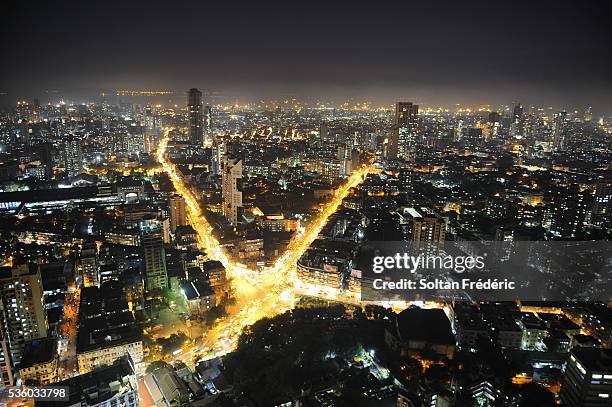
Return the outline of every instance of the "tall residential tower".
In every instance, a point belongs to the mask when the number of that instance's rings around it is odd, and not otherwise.
[[[200,146],[204,145],[203,132],[202,101],[202,92],[195,88],[189,89],[188,104],[189,126],[189,139],[192,144]]]
[[[30,266],[24,263],[0,269],[0,296],[2,315],[0,315],[0,322],[4,340],[8,340],[8,346],[12,362],[16,365],[20,362],[25,343],[31,340],[47,336],[48,324],[44,305],[42,281],[39,267],[35,265]],[[2,356],[5,360],[7,355]]]
[[[240,207],[242,207],[242,173],[243,165],[240,159],[226,155],[223,162],[222,175],[222,196],[223,214],[230,223],[234,226],[236,226],[238,222],[240,213]]]
[[[390,159],[399,159],[409,161],[412,157],[416,149],[418,126],[418,106],[410,102],[396,102],[395,121],[388,141],[386,157]]]

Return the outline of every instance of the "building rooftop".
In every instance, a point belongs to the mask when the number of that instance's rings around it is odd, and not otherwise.
[[[69,400],[65,401],[41,402],[36,402],[36,405],[54,407],[54,406],[97,405],[119,394],[124,394],[130,391],[136,391],[136,386],[135,377],[133,364],[129,357],[122,357],[109,366],[102,367],[85,374],[81,375],[56,383],[57,386],[68,386],[69,390]]]
[[[93,287],[87,287],[82,290],[79,316],[77,340],[77,353],[84,353],[96,349],[101,349],[142,340],[142,335],[135,322],[132,314],[129,310],[126,299],[123,297],[122,290],[118,289],[115,282],[108,282],[103,284],[101,288]]]
[[[223,269],[225,268],[221,262],[219,261],[212,260],[205,262],[202,264],[202,268],[204,272],[216,270]]]
[[[83,199],[94,198],[98,196],[99,188],[98,186],[89,186],[87,187],[65,188],[46,189],[23,191],[4,192],[0,193],[0,202],[44,202],[61,201],[75,199]]]
[[[423,341],[433,343],[455,345],[455,340],[451,330],[450,322],[443,310],[439,309],[422,309],[414,307],[415,308],[407,308],[397,315],[396,327],[401,340],[408,340]]]
[[[571,354],[588,370],[592,372],[601,372],[612,373],[612,349],[597,348],[591,347],[577,347],[572,350]]]
[[[54,358],[58,356],[57,351],[57,339],[50,337],[43,338],[35,339],[25,343],[23,355],[18,368],[23,369],[28,368],[38,364],[48,363]]]
[[[199,279],[194,280],[185,282],[180,285],[182,291],[187,300],[191,301],[200,298],[212,295],[213,293],[210,287]]]

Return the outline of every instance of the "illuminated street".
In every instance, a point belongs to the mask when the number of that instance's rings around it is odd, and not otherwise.
[[[216,355],[222,355],[234,349],[238,338],[244,327],[252,324],[261,318],[273,316],[292,308],[294,300],[295,266],[297,261],[317,237],[330,215],[334,213],[351,190],[363,182],[368,173],[375,171],[374,165],[364,166],[355,171],[339,188],[335,190],[331,199],[316,218],[311,221],[305,229],[296,232],[283,255],[277,259],[274,265],[261,272],[248,269],[232,260],[229,254],[221,246],[213,234],[213,228],[207,221],[193,193],[184,183],[178,171],[165,155],[169,139],[167,130],[157,149],[157,158],[164,170],[169,176],[177,192],[183,196],[185,200],[189,222],[197,232],[200,245],[210,258],[221,262],[225,267],[235,289],[237,300],[236,305],[229,309],[229,316],[222,319],[208,332],[204,343],[183,349],[183,353],[174,357],[185,362],[190,362],[194,355],[211,351]]]
[[[79,307],[80,297],[80,289],[72,285],[66,296],[64,307],[64,320],[61,326],[61,332],[63,338],[61,342],[64,347],[60,351],[60,360],[59,375],[65,379],[74,376],[77,371],[77,355],[76,349]]]

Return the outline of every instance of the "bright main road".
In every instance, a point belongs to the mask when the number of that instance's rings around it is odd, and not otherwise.
[[[204,342],[185,348],[182,355],[177,355],[177,359],[187,362],[196,354],[212,350],[217,356],[232,351],[243,328],[265,317],[271,317],[292,308],[294,300],[295,265],[297,261],[317,237],[331,215],[336,212],[345,197],[350,193],[351,189],[361,184],[367,175],[376,170],[372,165],[365,166],[354,172],[334,193],[332,198],[325,206],[317,217],[311,221],[303,232],[295,234],[290,242],[286,251],[273,266],[261,272],[248,269],[234,261],[228,252],[222,248],[213,234],[213,228],[206,219],[192,191],[187,187],[175,165],[166,158],[166,151],[169,140],[167,131],[158,147],[157,158],[164,170],[169,176],[176,191],[184,197],[189,221],[197,233],[200,245],[210,258],[219,261],[225,266],[236,293],[236,305],[229,310],[228,316],[219,321],[213,329],[209,330]]]

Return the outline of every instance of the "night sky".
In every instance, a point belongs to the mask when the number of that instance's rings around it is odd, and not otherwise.
[[[522,102],[526,105],[537,103],[579,109],[591,104],[596,112],[612,114],[612,71],[610,9],[607,1],[578,2],[550,1],[450,1],[446,2],[410,1],[287,1],[281,2],[259,1],[120,1],[47,1],[43,2],[9,1],[0,18],[3,43],[0,86],[5,98],[44,96],[44,91],[54,90],[62,94],[87,97],[105,89],[165,89],[181,91],[194,86],[239,101],[289,97],[326,99],[334,102],[360,97],[386,104],[401,99],[428,105]]]

